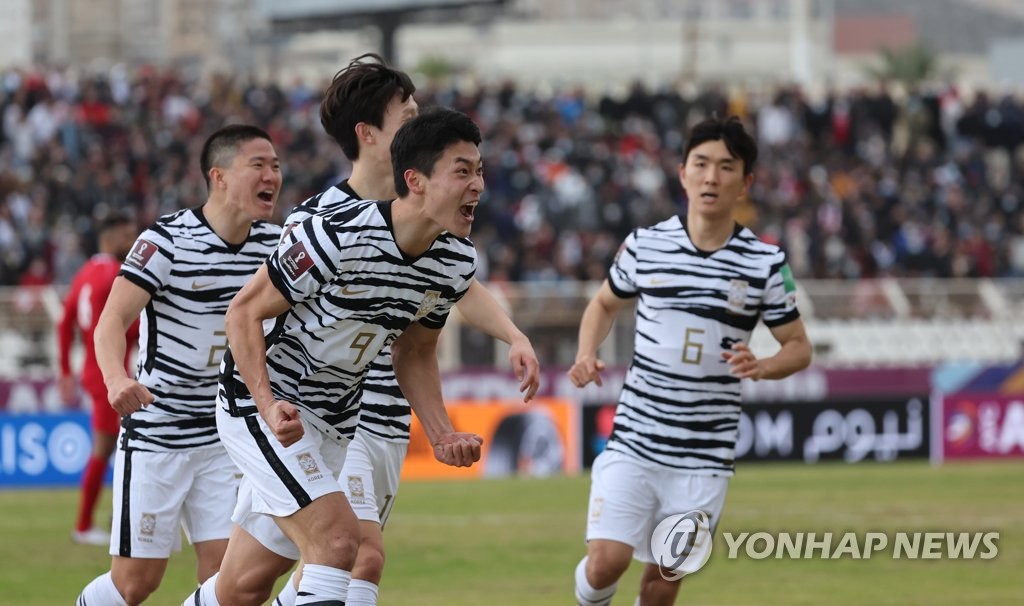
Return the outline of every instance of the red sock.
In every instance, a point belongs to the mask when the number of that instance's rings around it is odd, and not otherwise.
[[[94,510],[100,493],[107,468],[107,460],[98,458],[91,455],[82,476],[81,491],[81,497],[76,527],[77,531],[85,531],[92,527]]]

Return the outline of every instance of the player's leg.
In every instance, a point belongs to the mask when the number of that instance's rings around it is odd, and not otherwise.
[[[232,518],[235,523],[219,573],[209,580],[184,602],[182,606],[243,606],[264,604],[271,595],[275,581],[292,567],[299,556],[298,549],[284,534],[270,516],[252,513],[252,487],[247,478],[243,478],[240,483],[237,500]],[[294,586],[283,591],[286,606],[294,606],[296,595]]]
[[[299,548],[303,562],[302,573],[297,590],[296,606],[307,604],[321,604],[325,606],[342,606],[346,601],[348,587],[358,548],[359,526],[358,521],[341,491],[322,495],[289,516],[277,518],[277,522],[285,533]]]
[[[146,452],[118,450],[115,463],[114,506],[114,520],[110,545],[112,559],[111,572],[93,581],[83,592],[81,598],[86,604],[118,604],[117,600],[109,603],[96,596],[118,594],[123,602],[131,606],[142,603],[160,585],[171,551],[176,548],[180,536],[179,523],[182,505],[191,481],[186,457],[179,453]]]
[[[361,538],[348,599],[348,606],[375,606],[378,600],[379,588],[385,565],[385,551],[382,530],[393,507],[399,486],[401,467],[408,449],[408,443],[386,441],[359,430],[348,448],[344,466],[340,478],[341,485],[360,523]]]
[[[238,493],[240,474],[221,443],[214,446],[192,451],[188,455],[192,479],[191,487],[183,504],[181,513],[182,525],[188,538],[195,550],[197,561],[197,578],[200,585],[219,571],[233,528],[232,515],[235,504],[234,496]]]
[[[258,540],[241,527],[237,526],[233,529],[219,572],[209,578],[192,594],[183,602],[183,606],[253,606],[265,603],[271,594],[275,580],[287,572],[294,564],[295,560],[280,555],[268,549]],[[268,520],[270,524],[274,524],[272,520]]]
[[[109,528],[94,523],[95,508],[101,491],[111,456],[115,449],[120,417],[107,401],[105,389],[86,388],[93,401],[92,420],[92,450],[82,475],[78,513],[75,529],[72,535],[73,540],[82,544],[105,545],[109,544]]]
[[[296,602],[300,605],[321,602],[326,606],[344,603],[358,544],[358,523],[338,485],[338,477],[344,457],[344,447],[326,438],[316,427],[304,421],[304,435],[299,441],[285,449],[258,416],[234,418],[218,406],[218,431],[229,453],[253,487],[252,508],[254,513],[271,515],[291,541],[296,544],[305,563]]]
[[[684,565],[678,570],[663,570],[654,555],[649,541],[637,551],[637,559],[646,563],[640,584],[639,603],[645,606],[670,606],[675,603],[684,577],[676,578],[681,573],[692,573],[699,569],[709,556],[715,530],[722,514],[729,481],[728,477],[696,475],[669,469],[656,471],[659,481],[653,482],[659,502],[649,533],[663,520],[671,516],[697,511],[704,512],[711,526],[697,536]]]
[[[576,600],[583,606],[601,606],[610,604],[621,576],[628,569],[636,549],[648,539],[645,529],[657,502],[648,486],[649,480],[647,471],[637,460],[619,453],[606,451],[597,457],[593,465],[590,498],[588,506],[587,554],[576,567]]]

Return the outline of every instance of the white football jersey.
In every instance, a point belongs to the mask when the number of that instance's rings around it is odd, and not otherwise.
[[[738,341],[747,343],[759,317],[771,328],[798,319],[794,284],[782,249],[761,241],[748,229],[738,225],[732,237],[721,249],[709,253],[696,248],[688,236],[684,217],[676,216],[650,227],[637,229],[626,239],[610,271],[608,280],[614,293],[621,298],[638,297],[634,353],[616,411],[613,430],[607,447],[661,465],[709,475],[731,475],[734,471],[734,453],[741,407],[740,380],[730,375],[730,366],[720,355]]]
[[[253,223],[246,240],[240,245],[227,244],[211,229],[201,207],[184,210],[162,217],[140,235],[118,274],[150,293],[151,297],[141,316],[137,377],[155,396],[154,402],[122,420],[122,448],[155,451],[202,447],[218,443],[214,413],[220,363],[227,346],[224,318],[229,302],[274,250],[282,229],[274,224],[258,221]]]

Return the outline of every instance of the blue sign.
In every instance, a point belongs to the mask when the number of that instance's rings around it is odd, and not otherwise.
[[[76,486],[92,452],[90,418],[87,413],[70,412],[59,414],[0,415],[0,488],[43,486]]]

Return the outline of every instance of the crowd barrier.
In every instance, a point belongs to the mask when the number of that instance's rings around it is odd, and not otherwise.
[[[935,464],[947,460],[989,458],[1024,458],[1024,394],[989,391],[936,391],[934,368],[835,369],[814,367],[785,380],[774,382],[743,382],[744,404],[740,420],[736,455],[738,461],[859,462],[930,458]],[[608,439],[625,369],[608,370],[604,385],[575,389],[563,371],[544,371],[538,399],[524,406],[514,376],[499,371],[469,371],[444,374],[443,389],[455,428],[480,434],[486,439],[481,464],[468,469],[451,469],[437,464],[417,422],[413,424],[413,435],[403,477],[412,479],[467,478],[524,475],[572,474],[589,467]],[[88,401],[67,408],[59,400],[55,384],[44,379],[0,380],[0,488],[75,485],[89,455]],[[967,386],[1000,385],[966,381]]]

